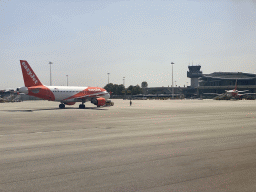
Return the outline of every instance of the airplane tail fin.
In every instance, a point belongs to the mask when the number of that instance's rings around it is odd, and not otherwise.
[[[24,83],[26,87],[28,87],[42,85],[42,84],[30,66],[26,60],[20,60],[20,63],[23,75]]]
[[[233,90],[237,90],[237,80],[236,78],[235,89]]]

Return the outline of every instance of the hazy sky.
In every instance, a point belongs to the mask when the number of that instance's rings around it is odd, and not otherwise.
[[[106,86],[108,79],[107,73],[110,73],[110,82],[116,84],[122,84],[125,76],[125,85],[141,85],[141,81],[147,81],[150,87],[171,85],[172,73],[172,67],[170,63],[174,61],[174,80],[179,87],[191,81],[187,77],[188,64],[193,65],[201,64],[203,73],[210,73],[219,71],[242,72],[256,73],[256,1],[251,0],[144,0],[29,0],[0,0],[0,75],[1,79],[0,89],[13,88],[24,86],[19,60],[27,60],[43,84],[49,85],[49,61],[53,62],[52,69],[53,85],[66,85],[66,75],[69,75],[69,85],[78,86]]]

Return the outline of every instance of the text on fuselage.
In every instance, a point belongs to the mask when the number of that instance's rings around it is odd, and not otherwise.
[[[88,89],[88,91],[102,91],[99,89]]]

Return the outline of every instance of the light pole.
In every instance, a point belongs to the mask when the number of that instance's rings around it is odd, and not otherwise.
[[[176,84],[176,80],[175,83],[175,88],[177,85]]]
[[[68,85],[68,75],[66,75],[67,79],[67,87]]]
[[[125,97],[124,97],[126,100],[126,96],[125,85],[125,77],[123,77],[123,84],[125,93]]]
[[[50,69],[50,87],[52,84],[51,71],[51,65],[54,63],[50,62],[49,61]]]
[[[108,85],[109,83],[109,74],[111,73],[107,73],[108,75]]]
[[[172,100],[174,97],[174,92],[173,79],[173,67],[174,63],[172,62],[171,61],[172,69]]]

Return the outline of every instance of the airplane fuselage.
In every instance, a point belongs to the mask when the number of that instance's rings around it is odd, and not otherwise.
[[[56,101],[64,103],[75,102],[82,101],[85,96],[87,98],[83,101],[88,101],[92,99],[90,98],[97,97],[101,97],[106,99],[106,100],[110,98],[110,96],[108,92],[104,89],[97,87],[89,87],[69,86],[50,86],[40,85],[42,86],[23,87],[22,86],[19,90],[20,93],[24,93],[33,96],[52,101]]]
[[[231,96],[229,97],[234,97],[238,95],[238,94],[237,90],[228,90],[227,92],[226,90],[226,95]]]

